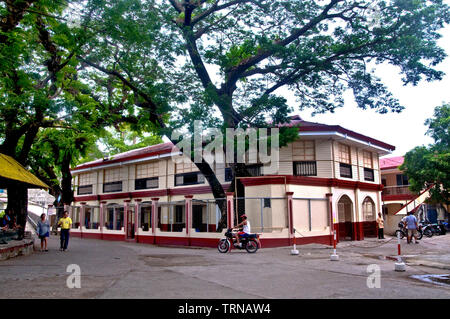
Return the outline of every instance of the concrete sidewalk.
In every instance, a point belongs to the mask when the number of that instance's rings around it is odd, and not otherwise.
[[[411,275],[448,274],[448,268],[437,267],[426,260],[432,260],[448,267],[448,260],[450,253],[450,235],[423,239],[419,245],[401,245],[405,255],[412,256],[407,258],[407,271],[402,273],[394,271],[394,261],[387,258],[396,254],[396,239],[381,241],[370,239],[359,242],[342,242],[336,247],[341,261],[330,261],[332,247],[315,244],[296,246],[301,253],[297,256],[289,254],[292,247],[278,248],[264,248],[253,254],[238,250],[225,254],[218,253],[217,249],[205,248],[160,247],[151,245],[71,238],[68,252],[59,252],[58,247],[58,237],[51,236],[49,243],[49,252],[36,252],[32,255],[20,257],[0,262],[0,298],[189,298],[212,299],[283,298],[450,298],[450,287],[420,281]],[[72,273],[66,271],[70,264],[79,265],[81,272],[81,288],[67,288],[67,281]],[[372,265],[379,267],[381,288],[368,288],[371,274],[367,268]]]

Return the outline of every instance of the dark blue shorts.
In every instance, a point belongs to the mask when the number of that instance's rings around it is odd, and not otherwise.
[[[49,237],[49,232],[46,233],[42,235],[39,235],[39,238],[42,240],[47,237]]]

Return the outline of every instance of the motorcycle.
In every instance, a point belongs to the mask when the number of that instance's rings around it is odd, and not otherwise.
[[[443,221],[439,221],[439,223],[435,224],[431,224],[432,228],[434,234],[439,235],[445,235],[447,230],[446,231],[445,225],[441,222]]]
[[[397,231],[396,229],[395,235],[397,238],[400,234],[400,239],[402,239],[405,237],[407,237],[407,230],[404,225],[401,221],[398,225],[399,229]],[[422,238],[425,233],[425,229],[423,229],[421,224],[419,224],[419,228],[417,230],[417,238],[418,240],[422,239]],[[427,234],[429,231],[430,230],[427,230]]]
[[[431,224],[425,223],[420,226],[422,226],[423,234],[427,237],[429,238],[433,236],[434,233],[432,228]]]
[[[245,249],[249,253],[254,253],[261,247],[259,239],[259,234],[251,234],[247,237],[240,238],[240,243],[242,243],[242,247],[238,245],[233,235],[233,228],[229,228],[225,234],[225,238],[221,239],[218,244],[218,251],[221,253],[225,253],[231,250],[231,246],[238,249]]]
[[[429,222],[427,222],[424,224],[426,229],[426,234],[424,231],[424,233],[427,237],[431,237],[434,235],[445,235],[447,231],[445,225],[445,223],[440,222],[437,224],[433,224]]]

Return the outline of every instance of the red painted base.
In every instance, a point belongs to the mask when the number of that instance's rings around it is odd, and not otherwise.
[[[167,236],[152,236],[138,235],[135,242],[145,244],[169,245],[178,246],[184,246],[205,247],[216,248],[220,239],[212,238],[179,237]],[[90,239],[97,239],[115,241],[126,241],[124,234],[111,234],[91,233],[71,232],[71,236],[76,237]],[[261,242],[261,246],[265,248],[286,247],[293,245],[293,239],[285,238],[265,238],[260,240]],[[326,236],[302,237],[295,238],[296,245],[315,243],[327,245],[332,245],[332,235],[324,235]]]

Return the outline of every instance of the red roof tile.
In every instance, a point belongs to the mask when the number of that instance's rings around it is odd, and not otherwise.
[[[283,126],[299,126],[299,131],[309,132],[313,131],[317,132],[319,131],[334,132],[338,132],[352,137],[372,144],[383,148],[391,150],[395,150],[395,146],[391,145],[375,139],[353,131],[349,130],[338,125],[330,125],[313,122],[306,121],[302,120],[300,116],[296,115],[291,117],[291,122],[280,125]]]
[[[169,153],[173,150],[173,145],[170,141],[166,143],[158,144],[121,153],[112,156],[108,158],[102,159],[97,160],[85,163],[80,165],[75,168],[76,170],[103,165],[111,164],[130,160],[154,156],[157,155]]]
[[[404,161],[404,157],[402,156],[398,156],[396,157],[384,158],[380,158],[380,169],[389,169],[396,168],[401,165],[402,165]]]

